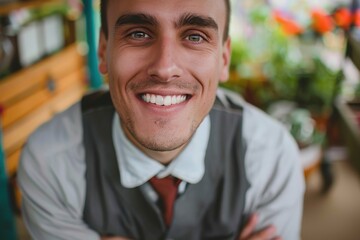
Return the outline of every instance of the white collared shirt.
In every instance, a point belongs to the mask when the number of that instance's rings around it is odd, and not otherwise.
[[[130,142],[123,132],[119,118],[117,114],[115,114],[112,126],[113,128],[113,140],[121,177],[120,181],[124,187],[133,188],[142,185],[154,176],[161,178],[171,175],[180,179],[188,183],[194,184],[199,182],[202,178],[204,174],[204,160],[210,132],[210,119],[208,115],[200,125],[185,148],[170,164],[166,166],[151,158],[146,155]]]
[[[22,212],[25,224],[34,239],[68,240],[97,240],[101,237],[86,225],[82,219],[85,200],[86,186],[85,172],[86,168],[81,117],[81,108],[79,102],[39,128],[30,138],[23,151],[18,172],[18,180],[22,193]],[[255,229],[261,229],[272,224],[277,228],[279,235],[286,239],[296,240],[300,238],[300,232],[304,186],[303,175],[297,147],[285,128],[262,112],[245,102],[240,102],[243,109],[243,139],[246,143],[245,163],[246,177],[250,185],[246,193],[244,214],[257,213],[259,217],[259,222]],[[119,163],[121,175],[121,182],[124,186],[133,187],[141,184],[154,175],[161,177],[170,174],[174,175],[190,183],[196,183],[204,175],[204,160],[210,129],[210,122],[207,116],[203,122],[197,130],[187,147],[168,167],[162,166],[141,153],[125,138],[119,125],[119,121],[115,116],[113,124],[113,131],[115,148]],[[191,162],[190,169],[187,161]]]

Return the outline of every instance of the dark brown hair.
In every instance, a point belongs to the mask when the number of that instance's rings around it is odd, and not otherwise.
[[[101,20],[101,26],[102,30],[106,37],[108,36],[107,16],[107,4],[108,0],[101,0],[100,6]],[[231,9],[230,0],[225,0],[226,10],[226,22],[225,26],[223,39],[224,41],[228,38],[229,34],[229,27],[230,21]]]

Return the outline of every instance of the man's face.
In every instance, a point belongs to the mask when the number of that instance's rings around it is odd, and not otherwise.
[[[113,0],[108,2],[107,17],[109,32],[107,38],[101,33],[99,48],[100,63],[99,68],[103,74],[108,74],[111,96],[122,123],[124,131],[130,140],[146,153],[153,151],[175,151],[182,148],[189,140],[196,129],[210,110],[214,101],[218,82],[227,80],[230,54],[230,40],[223,42],[223,35],[226,16],[225,1],[212,0]]]

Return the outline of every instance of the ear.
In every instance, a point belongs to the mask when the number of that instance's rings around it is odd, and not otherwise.
[[[229,76],[229,71],[231,56],[231,39],[229,36],[228,39],[223,43],[222,58],[222,67],[221,71],[220,82],[225,82],[228,80]]]
[[[107,40],[103,31],[100,28],[99,41],[98,49],[99,71],[103,74],[107,74],[108,71],[107,68],[106,54],[107,50]]]

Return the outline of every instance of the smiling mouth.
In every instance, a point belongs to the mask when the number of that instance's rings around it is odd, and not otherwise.
[[[185,101],[189,98],[188,95],[169,95],[165,96],[152,94],[142,94],[141,97],[142,100],[147,103],[151,103],[160,106],[167,106],[176,105],[181,103]]]

